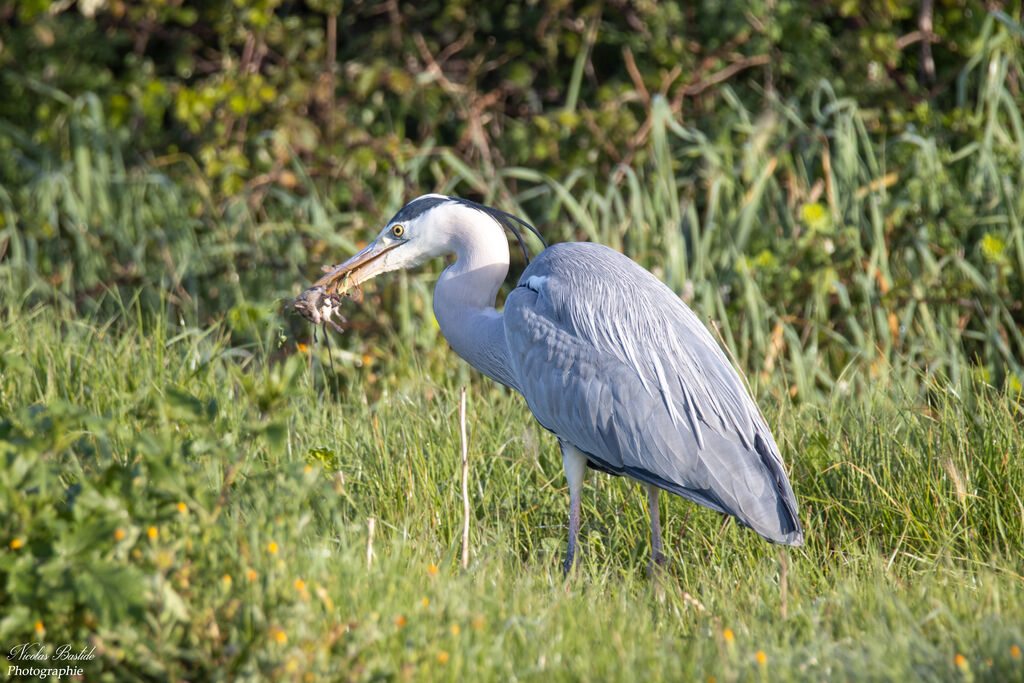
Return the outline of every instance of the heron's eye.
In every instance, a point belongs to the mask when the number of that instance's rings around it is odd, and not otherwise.
[[[401,224],[393,226],[392,231],[391,230],[393,236],[397,238],[402,237],[405,231],[404,227]]]

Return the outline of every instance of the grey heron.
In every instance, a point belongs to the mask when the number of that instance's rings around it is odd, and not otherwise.
[[[652,536],[651,568],[664,563],[658,501],[662,489],[731,516],[770,542],[788,545],[804,543],[796,502],[776,441],[736,370],[696,315],[661,281],[629,258],[603,245],[582,242],[558,243],[544,249],[528,264],[499,313],[495,299],[509,269],[509,244],[504,229],[511,228],[526,251],[516,225],[536,231],[524,221],[508,213],[455,197],[428,193],[407,203],[384,227],[373,242],[314,283],[331,295],[389,271],[416,266],[431,258],[452,254],[457,258],[438,277],[432,304],[440,330],[454,351],[483,374],[521,394],[539,423],[558,438],[570,495],[568,543],[563,569],[567,574],[573,565],[580,523],[581,491],[586,467],[633,478],[646,485]]]

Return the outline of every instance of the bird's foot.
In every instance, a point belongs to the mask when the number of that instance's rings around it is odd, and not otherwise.
[[[656,598],[659,602],[664,602],[665,598],[665,584],[667,580],[667,569],[668,561],[664,554],[659,551],[655,553],[647,568],[647,576],[651,580]]]
[[[660,575],[664,574],[668,563],[667,557],[662,552],[657,551],[647,565],[647,576],[651,579],[657,579]]]
[[[573,554],[568,554],[565,559],[562,565],[562,570],[563,578],[569,578],[570,573],[573,571],[575,565],[575,573],[578,574],[578,564],[575,564]]]
[[[562,565],[562,573],[567,595],[579,574],[579,563],[575,561],[575,552],[568,552]]]

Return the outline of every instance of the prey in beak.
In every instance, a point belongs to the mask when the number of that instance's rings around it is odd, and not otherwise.
[[[341,333],[342,329],[334,320],[335,315],[345,323],[339,312],[343,295],[357,302],[362,298],[361,283],[371,279],[385,270],[385,262],[381,257],[400,243],[384,243],[380,240],[376,240],[340,265],[323,267],[325,274],[310,287],[293,300],[291,306],[306,319],[316,325],[331,324],[333,328]]]
[[[305,291],[293,300],[291,306],[305,318],[315,325],[324,325],[329,324],[339,333],[344,331],[334,319],[335,315],[343,323],[347,321],[338,312],[342,299],[341,295],[336,293],[328,294],[324,286],[313,286]]]

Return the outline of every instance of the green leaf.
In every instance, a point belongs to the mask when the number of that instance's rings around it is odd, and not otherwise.
[[[201,401],[193,395],[185,390],[174,387],[168,387],[165,392],[165,396],[169,410],[168,414],[172,419],[181,420],[195,420],[205,415],[206,412]]]
[[[78,597],[97,617],[104,624],[112,626],[132,616],[134,612],[145,606],[145,580],[141,572],[133,566],[121,566],[105,564],[94,561],[76,566],[73,575],[73,587]]]

